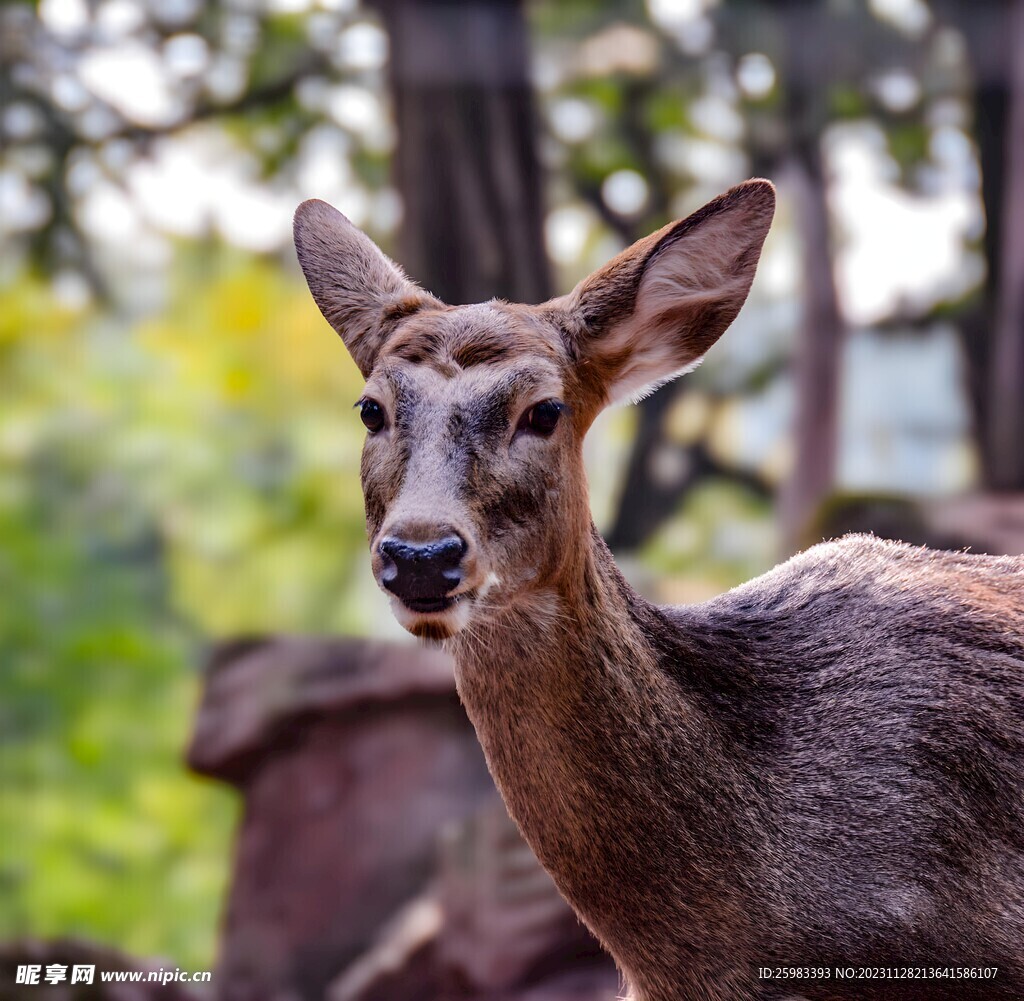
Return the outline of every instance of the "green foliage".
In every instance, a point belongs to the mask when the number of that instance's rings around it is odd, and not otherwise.
[[[735,484],[722,480],[704,481],[685,496],[678,516],[647,541],[640,555],[644,565],[658,576],[676,579],[666,584],[665,600],[683,602],[703,599],[758,575],[774,563],[778,548],[770,503]]]
[[[531,3],[527,9],[533,30],[537,35],[575,38],[614,22],[643,20],[646,14],[642,0],[558,0],[554,1]]]
[[[887,132],[888,150],[899,167],[902,176],[905,180],[911,176],[911,172],[921,164],[927,161],[930,132],[921,122],[911,121],[892,125]]]
[[[210,964],[218,906],[226,876],[225,851],[234,809],[229,795],[187,776],[180,763],[196,693],[195,675],[186,668],[196,660],[195,636],[176,622],[159,600],[160,581],[142,554],[111,553],[46,515],[7,509],[0,516],[0,646],[3,650],[0,779],[0,827],[5,831],[0,873],[0,935],[78,936],[103,939],[132,953],[164,955],[195,967]]]
[[[309,58],[304,18],[297,14],[283,14],[265,18],[261,27],[260,44],[250,61],[250,86],[257,88],[273,84],[282,78],[293,74],[296,66],[302,66]]]
[[[225,254],[206,261],[207,281],[187,272],[168,311],[131,329],[98,316],[72,314],[55,307],[41,284],[25,280],[7,289],[0,327],[0,374],[4,387],[0,442],[0,635],[4,669],[0,675],[0,820],[6,845],[0,864],[0,936],[23,933],[101,938],[133,953],[163,955],[184,966],[209,965],[229,856],[233,798],[187,774],[181,764],[198,690],[195,669],[206,637],[277,630],[360,631],[369,619],[353,589],[363,594],[365,541],[357,469],[362,428],[350,410],[362,381],[297,281],[269,263]]]
[[[836,120],[855,120],[865,117],[870,107],[868,98],[859,87],[839,82],[828,89],[828,106],[829,116]]]

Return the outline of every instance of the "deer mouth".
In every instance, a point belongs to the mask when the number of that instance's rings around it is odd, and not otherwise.
[[[475,593],[466,591],[457,594],[400,599],[392,593],[391,598],[392,612],[400,625],[418,638],[435,641],[440,641],[451,638],[463,629],[471,619]]]
[[[442,612],[453,606],[458,599],[454,596],[439,596],[435,597],[415,598],[400,599],[409,610],[419,614],[425,614]]]

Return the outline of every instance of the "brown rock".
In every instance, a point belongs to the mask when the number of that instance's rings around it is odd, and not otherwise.
[[[457,700],[449,659],[433,650],[369,642],[295,639],[248,646],[237,655],[219,656],[209,679],[188,760],[195,769],[234,781],[246,799],[216,978],[219,997],[229,1001],[273,1001],[296,998],[320,999],[329,981],[373,944],[379,931],[403,905],[422,892],[434,872],[438,831],[446,824],[464,819],[494,792],[471,727]]]
[[[220,1001],[602,1001],[615,998],[619,981],[613,966],[566,905],[506,814],[488,775],[475,735],[456,697],[451,661],[437,650],[359,640],[276,639],[240,641],[217,648],[211,662],[188,760],[195,770],[230,781],[242,791],[245,803],[215,982]]]

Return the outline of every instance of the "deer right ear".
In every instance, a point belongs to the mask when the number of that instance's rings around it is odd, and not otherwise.
[[[295,212],[293,230],[298,259],[311,293],[322,314],[341,337],[364,377],[369,375],[390,329],[390,322],[428,305],[441,304],[407,278],[399,267],[341,213],[321,200],[311,199],[302,203]]]
[[[634,244],[577,286],[574,291],[558,302],[565,338],[592,400],[599,407],[611,402],[641,398],[665,382],[695,366],[737,315],[747,296],[774,210],[775,189],[767,180],[757,179],[736,186],[687,218],[671,224]]]

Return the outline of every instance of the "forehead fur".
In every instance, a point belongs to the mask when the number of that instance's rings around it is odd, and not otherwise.
[[[501,366],[525,359],[543,359],[559,365],[566,360],[566,352],[556,330],[530,307],[494,301],[475,305],[423,309],[403,320],[388,339],[377,364],[401,360],[415,364],[425,364],[448,376],[476,366]]]

